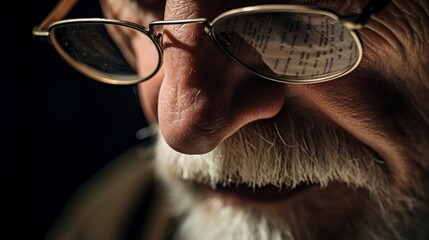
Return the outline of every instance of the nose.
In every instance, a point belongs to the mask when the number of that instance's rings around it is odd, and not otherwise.
[[[160,87],[158,99],[158,118],[160,130],[167,143],[174,149],[180,152],[188,154],[201,154],[211,151],[221,142],[240,128],[253,121],[270,118],[276,115],[281,109],[285,96],[285,84],[273,82],[259,77],[239,65],[229,58],[204,32],[204,26],[200,24],[188,24],[186,25],[176,25],[164,27],[163,43],[164,51],[164,77]]]

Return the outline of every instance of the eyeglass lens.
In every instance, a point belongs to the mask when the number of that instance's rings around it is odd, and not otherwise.
[[[311,13],[283,12],[259,12],[255,13],[237,14],[228,15],[215,21],[212,26],[212,34],[220,46],[233,58],[252,71],[268,78],[283,81],[311,82],[315,79],[321,79],[339,75],[348,71],[356,65],[360,59],[360,45],[356,36],[335,19],[327,15]],[[79,67],[81,71],[103,78],[112,79],[125,83],[134,83],[151,77],[157,70],[161,61],[157,46],[147,33],[128,26],[109,23],[90,22],[86,23],[58,25],[52,29],[51,35],[59,52],[74,65]]]
[[[356,41],[351,32],[335,19],[321,14],[281,12],[266,12],[262,13],[239,14],[231,15],[220,19],[213,24],[213,34],[218,43],[225,51],[242,64],[260,75],[279,80],[293,79],[303,81],[328,77],[348,71],[359,61],[359,51]]]
[[[156,46],[146,34],[130,27],[108,23],[102,23],[92,22],[86,23],[58,25],[52,29],[51,35],[59,52],[65,54],[65,58],[70,61],[81,70],[93,76],[121,81],[125,84],[129,82],[131,83],[145,79],[152,75],[157,69],[160,60]],[[136,48],[132,46],[132,42],[137,42],[141,45]],[[131,38],[138,38],[138,41],[130,41]],[[142,58],[138,55],[148,56]],[[139,62],[135,61],[138,56]],[[142,49],[139,52],[135,49]]]

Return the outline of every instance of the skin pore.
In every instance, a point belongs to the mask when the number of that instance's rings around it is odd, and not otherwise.
[[[151,79],[139,84],[139,94],[144,112],[148,119],[159,126],[158,157],[156,163],[158,176],[165,185],[173,202],[173,211],[184,220],[179,232],[184,238],[227,239],[244,236],[250,239],[339,239],[426,239],[429,231],[422,226],[428,225],[429,161],[429,59],[429,3],[425,0],[393,0],[388,6],[375,16],[358,32],[364,48],[364,59],[357,69],[342,78],[323,83],[303,85],[283,84],[260,78],[233,62],[205,33],[202,25],[196,24],[164,26],[162,30],[164,54],[162,70]],[[300,4],[326,8],[339,13],[355,12],[365,3],[361,1],[273,1],[231,1],[175,0],[159,1],[101,0],[106,17],[130,21],[146,26],[153,20],[170,19],[185,19],[203,17],[212,19],[223,12],[238,7],[269,3]],[[268,186],[274,186],[280,191],[289,191],[304,186],[304,190],[279,202],[268,204],[257,204],[221,192],[222,187],[244,192],[243,188],[254,190],[256,194]],[[144,57],[138,41],[131,38],[136,54],[136,60]]]

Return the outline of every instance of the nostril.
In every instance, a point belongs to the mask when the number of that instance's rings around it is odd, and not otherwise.
[[[175,114],[170,115],[166,114],[161,114],[160,121],[160,130],[163,135],[166,142],[170,147],[179,152],[187,154],[201,154],[206,153],[214,149],[228,135],[232,124],[228,126],[226,124],[228,121],[228,114],[225,112],[221,112],[209,107],[203,107],[199,108],[192,108],[182,112],[179,119],[171,119]]]
[[[193,131],[192,133],[186,131],[181,133],[164,130],[164,132],[161,128],[161,132],[166,143],[174,150],[184,154],[202,154],[207,153],[213,150],[223,139],[220,138],[221,135],[210,135],[203,132],[198,132]]]

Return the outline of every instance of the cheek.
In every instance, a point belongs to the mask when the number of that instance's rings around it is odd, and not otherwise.
[[[151,123],[158,123],[158,100],[159,92],[162,81],[164,74],[162,68],[154,77],[147,81],[143,82],[138,85],[138,91],[140,103],[144,112],[146,119]]]
[[[403,129],[400,125],[401,120],[409,118],[402,109],[407,106],[402,102],[400,94],[394,86],[387,85],[389,79],[384,79],[380,76],[370,71],[366,72],[361,69],[338,81],[334,81],[318,84],[302,86],[296,86],[320,110],[334,122],[361,141],[366,144],[378,153],[384,161],[387,168],[393,176],[394,185],[401,186],[412,186],[412,173],[417,172],[412,162],[414,157],[407,151],[408,142],[412,141],[405,136]]]
[[[129,41],[133,59],[134,66],[138,74],[142,78],[148,78],[148,79],[138,84],[138,92],[140,104],[147,120],[152,123],[158,122],[157,110],[159,90],[164,76],[164,72],[162,66],[154,75],[154,73],[161,64],[162,60],[156,45],[146,34],[134,32],[134,34],[127,34],[127,38]]]
[[[153,72],[161,62],[160,56],[154,44],[150,39],[143,35],[133,36],[131,41],[135,58],[136,68],[139,75],[145,77],[153,73]],[[139,99],[144,112],[145,116],[149,122],[153,123],[158,122],[158,117],[157,110],[159,90],[164,76],[164,72],[162,66],[158,72],[147,80],[143,82],[138,85]]]

